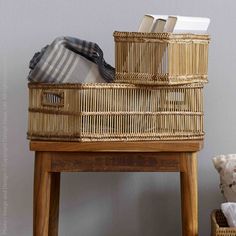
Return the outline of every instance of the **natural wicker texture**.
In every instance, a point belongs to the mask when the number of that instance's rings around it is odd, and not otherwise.
[[[160,33],[148,33],[126,32],[114,32],[115,48],[116,81],[116,82],[121,83],[146,84],[183,84],[195,82],[207,82],[208,64],[208,55],[209,35],[180,34]]]
[[[38,139],[74,141],[92,141],[141,140],[170,140],[193,139],[203,139],[204,134],[203,129],[203,107],[202,84],[193,84],[178,86],[139,86],[123,84],[34,84],[29,84],[29,114],[28,139]]]
[[[214,210],[211,215],[211,236],[236,236],[236,228],[230,228],[227,223],[227,221],[223,214],[221,210]]]

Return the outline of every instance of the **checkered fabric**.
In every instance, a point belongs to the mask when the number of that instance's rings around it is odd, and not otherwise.
[[[103,57],[103,52],[99,46],[95,43],[86,41],[71,37],[58,37],[49,45],[45,47],[39,52],[34,55],[30,62],[29,66],[31,70],[27,79],[32,82],[57,83],[72,83],[109,82],[113,82],[115,75],[115,69],[110,65],[106,63]]]

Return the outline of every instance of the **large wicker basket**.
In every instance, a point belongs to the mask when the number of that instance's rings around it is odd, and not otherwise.
[[[203,84],[194,84],[174,86],[142,86],[123,84],[85,84],[81,85],[77,84],[37,84],[33,83],[29,85],[29,111],[28,138],[42,140],[87,141],[144,140],[173,140],[196,139],[203,139],[204,134],[203,129],[203,96],[202,92],[203,88]]]
[[[236,228],[230,228],[227,223],[227,221],[223,214],[221,210],[214,210],[211,215],[211,236],[236,236]]]
[[[181,84],[197,82],[207,82],[208,64],[208,55],[209,35],[181,34],[159,33],[116,32],[114,32],[115,48],[116,82],[121,83],[144,84]]]

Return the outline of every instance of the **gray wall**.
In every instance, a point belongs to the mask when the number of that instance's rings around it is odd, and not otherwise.
[[[146,0],[105,0],[95,1],[69,0],[65,1],[61,0],[23,0],[19,1],[7,0],[0,0],[0,102],[1,147],[0,151],[1,163],[0,179],[1,235],[14,236],[21,236],[32,235],[32,196],[33,174],[33,153],[28,151],[28,143],[26,139],[27,121],[27,85],[28,63],[34,52],[53,40],[56,36],[69,35],[97,42],[104,50],[106,58],[109,62],[114,63],[114,46],[112,32],[116,30],[135,31],[144,13],[191,15],[196,16],[209,16],[212,21],[209,31],[212,37],[209,62],[209,78],[210,82],[205,89],[205,127],[206,133],[205,146],[199,155],[199,214],[200,235],[210,235],[210,213],[212,209],[218,208],[223,199],[218,190],[218,177],[211,162],[211,157],[219,153],[236,153],[235,141],[236,135],[235,87],[236,83],[235,76],[236,46],[235,42],[236,32],[235,26],[236,20],[235,12],[236,4],[234,0],[223,1],[219,0]],[[179,174],[112,173],[76,173],[74,174],[63,174],[62,178],[60,228],[60,235],[73,236],[77,235],[102,236],[115,236],[122,235],[132,236],[181,235],[180,218],[180,205]]]

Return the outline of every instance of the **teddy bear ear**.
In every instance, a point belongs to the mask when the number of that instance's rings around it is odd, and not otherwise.
[[[218,172],[219,172],[223,169],[224,165],[225,167],[226,159],[224,155],[220,155],[220,156],[213,157],[212,160],[215,167]]]

